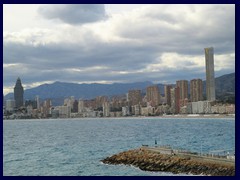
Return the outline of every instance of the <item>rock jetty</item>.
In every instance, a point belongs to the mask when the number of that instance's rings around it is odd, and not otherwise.
[[[112,164],[116,165],[121,164],[128,165],[132,165],[141,169],[145,171],[156,171],[171,172],[175,174],[180,173],[199,175],[222,176],[235,176],[235,167],[234,163],[215,162],[215,161],[200,159],[188,157],[181,156],[174,154],[163,154],[151,151],[144,148],[139,148],[137,149],[125,151],[102,160],[101,161],[106,164]]]

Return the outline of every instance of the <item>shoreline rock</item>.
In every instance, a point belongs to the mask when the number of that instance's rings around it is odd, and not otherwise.
[[[106,158],[100,161],[106,164],[111,164],[116,165],[120,164],[129,165],[135,166],[144,171],[152,171],[159,172],[157,171],[167,172],[171,172],[175,174],[182,173],[198,175],[224,176],[235,176],[235,165],[233,164],[214,162],[212,161],[200,160],[188,157],[181,157],[177,155],[162,154],[155,152],[149,151],[143,148],[138,148],[140,149],[135,149],[122,152]]]

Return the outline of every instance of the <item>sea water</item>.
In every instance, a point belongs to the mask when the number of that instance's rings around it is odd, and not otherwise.
[[[200,153],[208,153],[215,150],[235,150],[235,121],[233,118],[227,119],[205,119],[195,118],[189,119],[179,118],[117,118],[113,119],[109,118],[98,118],[88,119],[56,119],[34,120],[3,120],[3,175],[6,176],[36,176],[116,176],[172,176],[172,173],[164,172],[147,172],[131,166],[121,165],[108,165],[101,163],[101,160],[119,152],[139,147],[143,145],[155,146],[155,139],[158,145],[171,145],[175,150],[180,148]]]

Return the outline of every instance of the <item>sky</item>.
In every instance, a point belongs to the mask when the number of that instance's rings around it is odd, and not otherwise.
[[[235,5],[194,5],[152,4],[148,5],[144,4],[62,4],[47,5],[41,4],[16,4],[3,4],[3,91],[5,95],[13,90],[17,77],[21,78],[24,89],[28,89],[46,83],[52,83],[56,81],[79,83],[123,83],[148,81],[165,84],[174,83],[178,80],[190,80],[196,78],[206,79],[204,47],[214,47],[215,77],[230,73],[235,72]]]

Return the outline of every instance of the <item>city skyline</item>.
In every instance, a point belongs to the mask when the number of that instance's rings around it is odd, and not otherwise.
[[[4,94],[11,92],[17,77],[21,77],[25,89],[32,88],[44,83],[51,83],[57,81],[79,83],[103,83],[151,81],[155,83],[171,84],[178,80],[185,79],[189,81],[195,78],[205,79],[205,61],[203,48],[214,46],[215,77],[225,74],[235,72],[235,5],[117,5],[4,5],[3,10],[4,29],[3,88]]]

